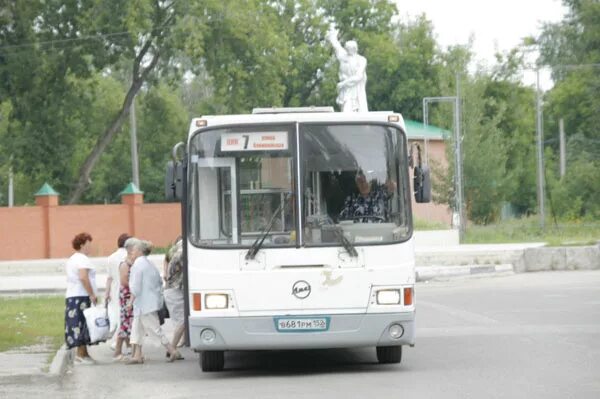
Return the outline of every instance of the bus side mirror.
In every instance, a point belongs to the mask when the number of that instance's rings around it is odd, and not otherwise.
[[[414,189],[415,201],[418,203],[429,203],[431,200],[431,182],[430,171],[429,166],[425,165],[414,167]]]
[[[174,201],[181,200],[183,195],[183,163],[179,161],[168,161],[166,166],[165,181],[165,194],[166,200],[170,201]]]

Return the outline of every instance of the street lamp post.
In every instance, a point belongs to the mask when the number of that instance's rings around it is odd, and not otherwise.
[[[454,130],[455,152],[455,188],[456,210],[459,221],[459,231],[460,239],[462,240],[465,230],[464,205],[464,199],[462,177],[462,149],[460,131],[460,104],[458,86],[457,84],[457,96],[437,97],[423,97],[423,120],[424,126],[428,126],[428,107],[430,103],[443,102],[451,102],[454,107]]]

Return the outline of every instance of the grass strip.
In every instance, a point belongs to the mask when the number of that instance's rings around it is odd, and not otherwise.
[[[483,226],[471,224],[467,226],[464,243],[474,244],[487,243],[508,243],[531,242],[544,242],[551,246],[595,245],[600,239],[600,222],[580,221],[563,222],[559,221],[555,223],[552,219],[546,218],[545,229],[541,229],[538,217],[533,216],[526,218],[508,220],[493,224]]]
[[[64,342],[64,320],[65,300],[64,296],[29,296],[25,297],[0,297],[0,352],[13,348],[44,343],[52,345],[52,350],[57,348]]]

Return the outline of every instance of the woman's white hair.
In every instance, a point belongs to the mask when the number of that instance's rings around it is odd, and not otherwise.
[[[153,247],[151,242],[133,237],[131,237],[125,242],[124,247],[127,250],[133,249],[137,249],[141,251],[144,255],[149,255],[151,252]]]

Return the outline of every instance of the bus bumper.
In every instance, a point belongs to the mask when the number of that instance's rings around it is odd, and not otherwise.
[[[354,347],[411,345],[415,344],[415,312],[389,313],[318,315],[312,317],[325,317],[329,319],[328,331],[315,331],[281,332],[276,329],[277,316],[229,317],[207,318],[193,317],[189,318],[190,345],[192,349],[199,351],[216,350],[268,350],[334,348],[349,348]],[[392,338],[390,329],[393,325],[400,325],[404,331],[400,337]],[[397,335],[398,326],[393,327]]]

